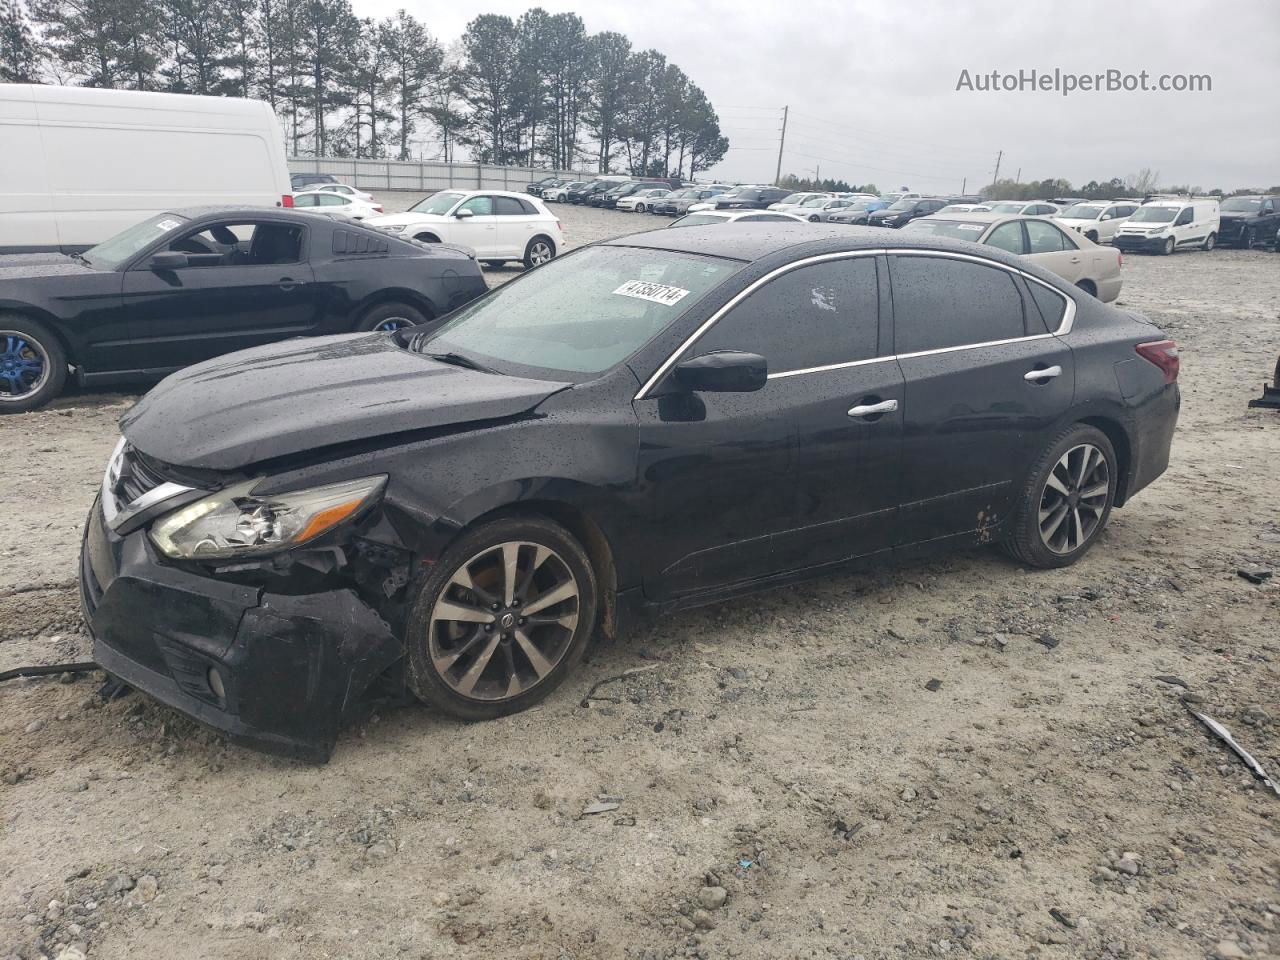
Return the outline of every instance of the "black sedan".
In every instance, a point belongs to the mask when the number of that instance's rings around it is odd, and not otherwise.
[[[647,618],[834,570],[920,557],[946,548],[1002,543],[1022,564],[1050,569],[1074,563],[1098,540],[1110,514],[1165,471],[1179,406],[1177,346],[1140,316],[1108,307],[1054,275],[994,247],[902,235],[821,225],[752,224],[653,231],[582,248],[498,288],[435,328],[277,344],[213,360],[169,377],[131,409],[88,522],[81,563],[82,598],[98,664],[134,687],[257,746],[327,758],[344,715],[375,677],[395,682],[446,713],[469,719],[495,718],[536,704],[567,678],[597,630],[609,636]]]
[[[482,294],[487,288],[475,259],[465,248],[420,244],[344,220],[288,210],[203,210],[159,214],[78,255],[42,254],[0,256],[0,412],[23,412],[45,404],[61,392],[71,366],[82,384],[104,384],[161,378],[174,370],[235,350],[288,338],[419,324],[440,316]]]

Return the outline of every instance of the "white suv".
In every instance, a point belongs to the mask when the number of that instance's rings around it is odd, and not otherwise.
[[[1054,218],[1060,225],[1079,232],[1094,243],[1111,242],[1118,228],[1141,206],[1141,200],[1100,201],[1087,201],[1074,204],[1066,208]]]
[[[488,266],[499,266],[509,260],[521,260],[526,267],[534,267],[551,259],[563,248],[564,240],[560,222],[538,199],[520,193],[482,190],[474,191],[444,190],[417,202],[408,212],[367,218],[366,224],[424,242],[443,242],[463,245],[475,251],[476,257]]]

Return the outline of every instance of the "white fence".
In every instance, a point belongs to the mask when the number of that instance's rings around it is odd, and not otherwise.
[[[291,173],[326,173],[361,189],[402,190],[428,193],[444,189],[480,189],[523,190],[530,182],[554,175],[576,179],[590,179],[594,174],[577,171],[558,171],[542,168],[507,166],[457,162],[322,158],[289,158],[288,166]]]

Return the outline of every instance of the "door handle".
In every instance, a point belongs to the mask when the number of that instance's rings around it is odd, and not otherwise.
[[[303,280],[297,280],[287,277],[283,277],[278,282],[280,289],[287,291],[292,289],[305,283]]]
[[[865,405],[856,405],[847,411],[848,417],[865,418],[898,410],[898,401],[894,398],[877,403]]]
[[[1029,371],[1024,375],[1024,380],[1031,382],[1042,382],[1060,376],[1063,372],[1061,366],[1056,365],[1045,368],[1040,368]]]

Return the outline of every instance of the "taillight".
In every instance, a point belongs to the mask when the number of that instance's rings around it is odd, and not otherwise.
[[[384,213],[384,209],[382,205],[373,205],[373,209],[380,214]]]
[[[1180,365],[1178,348],[1174,340],[1162,340],[1138,344],[1135,348],[1136,352],[1145,359],[1161,369],[1164,375],[1164,382],[1169,385],[1177,380]]]
[[[1123,267],[1123,252],[1117,249],[1116,251],[1118,263],[1118,267]]]
[[[290,194],[282,194],[281,206],[287,208],[292,208],[294,205],[294,197]]]

